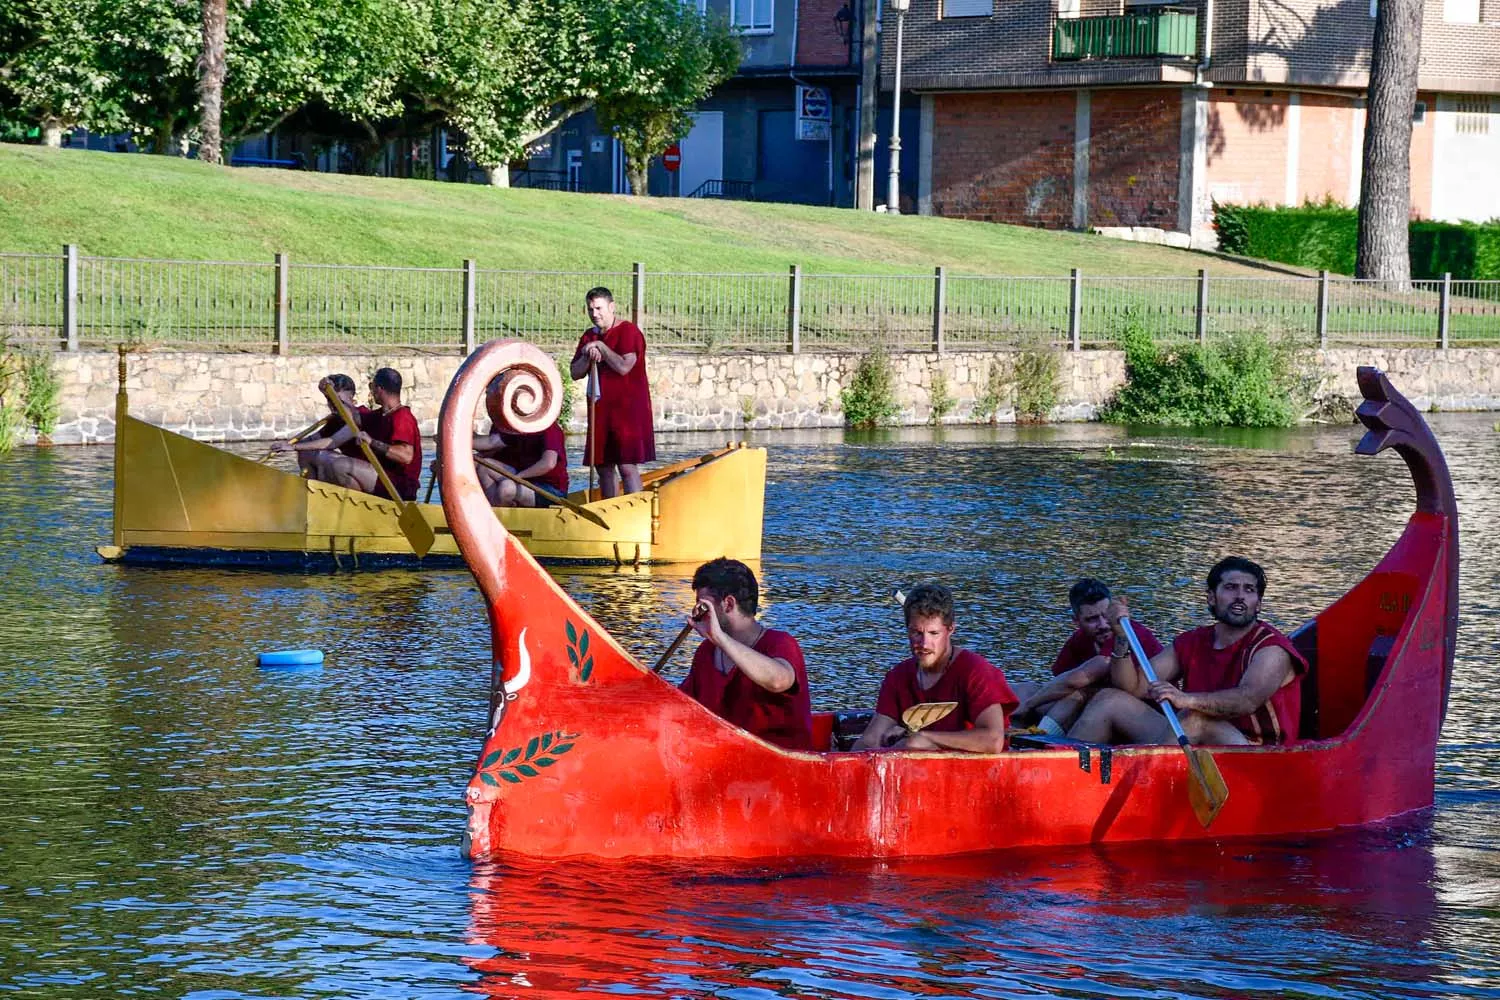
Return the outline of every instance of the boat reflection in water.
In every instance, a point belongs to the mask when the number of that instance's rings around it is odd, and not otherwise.
[[[685,996],[1031,996],[1053,994],[1120,997],[1169,988],[1172,995],[1462,996],[1464,959],[1440,947],[1437,863],[1426,819],[1308,840],[1223,846],[1189,843],[1163,848],[1138,845],[1032,851],[874,865],[838,862],[811,869],[612,862],[554,864],[519,858],[474,867],[470,943],[493,953],[465,960],[479,976],[467,989],[492,997],[560,998],[592,993]]]

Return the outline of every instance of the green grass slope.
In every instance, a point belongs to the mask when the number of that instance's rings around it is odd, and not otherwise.
[[[482,267],[546,270],[623,270],[641,260],[649,271],[779,272],[796,262],[812,273],[925,273],[938,264],[964,274],[1058,275],[1075,266],[1092,275],[1186,276],[1205,266],[1215,274],[1265,276],[1262,272],[1202,255],[1092,236],[992,224],[774,204],[576,194],[260,169],[223,169],[174,158],[0,145],[0,251],[55,251],[64,243],[77,243],[85,254],[199,260],[265,260],[279,250],[302,262],[451,266],[470,256]]]

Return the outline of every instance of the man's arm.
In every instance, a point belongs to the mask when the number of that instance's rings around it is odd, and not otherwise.
[[[574,381],[587,377],[591,360],[581,346],[570,363],[570,375]]]
[[[854,744],[852,750],[858,751],[883,748],[887,737],[903,729],[898,721],[877,712],[868,726]]]
[[[698,606],[707,610],[698,618],[689,618],[689,622],[698,633],[719,648],[727,658],[758,686],[773,693],[782,693],[794,686],[797,680],[795,671],[787,660],[770,657],[735,639],[725,632],[719,619],[717,606],[710,602]]]
[[[1096,656],[1055,677],[1026,698],[1016,710],[1016,714],[1024,714],[1050,704],[1075,691],[1096,685],[1110,678],[1110,660],[1104,656]]]
[[[1004,705],[994,704],[980,713],[972,729],[949,732],[935,732],[924,730],[913,734],[897,744],[896,749],[943,749],[982,753],[1000,753],[1004,748],[1006,732]]]
[[[622,355],[617,353],[601,340],[595,342],[599,349],[602,360],[612,369],[620,375],[627,374],[634,366],[637,360],[637,354],[633,352],[628,352]]]
[[[530,480],[546,474],[555,468],[559,457],[556,452],[550,449],[544,451],[541,457],[529,467],[519,470],[516,474],[521,478]]]
[[[1290,656],[1281,646],[1270,646],[1259,651],[1254,655],[1239,684],[1233,688],[1210,692],[1186,692],[1164,682],[1151,687],[1149,696],[1158,701],[1167,701],[1180,709],[1191,710],[1210,717],[1227,719],[1252,714],[1268,702],[1285,683],[1293,668]]]
[[[497,432],[483,435],[474,435],[472,447],[474,452],[482,454],[487,454],[503,449],[504,443],[502,435]]]

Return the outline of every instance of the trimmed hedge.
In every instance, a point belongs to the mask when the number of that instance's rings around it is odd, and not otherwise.
[[[1358,221],[1357,211],[1330,203],[1305,205],[1298,207],[1237,206],[1214,204],[1214,215],[1221,251],[1344,274],[1355,273]],[[1500,280],[1500,220],[1483,224],[1418,221],[1409,224],[1411,273],[1414,279],[1438,279],[1446,272],[1461,280]]]

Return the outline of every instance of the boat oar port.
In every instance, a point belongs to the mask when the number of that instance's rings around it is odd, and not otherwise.
[[[391,481],[384,467],[377,459],[367,442],[356,434],[356,440],[367,460],[373,467],[390,499],[399,505],[400,511],[398,525],[418,558],[425,556],[431,549],[435,541],[435,532],[422,514],[417,502],[403,500]],[[324,383],[322,390],[348,428],[359,426],[331,384]]]
[[[1206,830],[1227,801],[1229,791],[1213,757],[1206,749],[1192,747],[1183,729],[1174,707],[1169,702],[1161,702],[1160,706],[1187,757],[1192,779],[1189,785],[1189,801],[1195,815]],[[1157,683],[1157,677],[1128,617],[1122,617],[1121,621],[1134,658],[1150,684]]]
[[[269,651],[258,654],[258,663],[261,667],[267,668],[319,665],[324,661],[324,654],[321,650],[311,649]]]
[[[559,505],[594,523],[605,530],[609,530],[609,525],[600,515],[565,497],[544,493],[538,490],[535,484],[511,472],[498,462],[476,455],[475,459],[476,463],[517,484],[537,492],[551,502]]]

